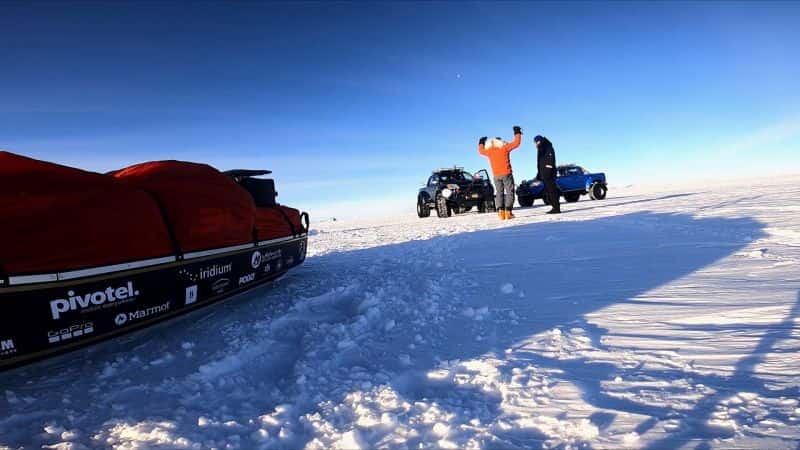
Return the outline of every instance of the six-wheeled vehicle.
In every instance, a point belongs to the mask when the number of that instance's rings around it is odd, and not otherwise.
[[[604,200],[607,193],[607,185],[605,173],[592,173],[580,166],[570,164],[557,167],[557,183],[560,193],[568,203],[578,202],[581,195],[588,195],[593,200]],[[540,179],[522,180],[517,188],[516,193],[520,207],[532,206],[536,199],[543,199],[544,203],[549,204],[549,202],[545,197],[544,184]]]
[[[420,218],[429,217],[432,209],[436,211],[438,218],[450,217],[452,213],[459,214],[467,212],[475,207],[481,213],[495,211],[494,196],[494,190],[487,171],[483,169],[473,174],[460,167],[440,169],[433,171],[425,186],[419,189],[417,200],[417,213]]]

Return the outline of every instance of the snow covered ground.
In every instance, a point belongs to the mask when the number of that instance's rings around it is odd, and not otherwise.
[[[271,286],[157,327],[52,360],[0,374],[0,448],[214,448],[225,449],[344,448],[797,448],[800,443],[800,177],[789,177],[752,185],[685,188],[650,192],[634,187],[612,190],[607,200],[564,205],[562,216],[546,216],[542,206],[519,210],[515,220],[501,223],[494,215],[471,213],[449,219],[407,217],[375,223],[339,222],[316,225],[310,244],[311,255],[305,265]]]

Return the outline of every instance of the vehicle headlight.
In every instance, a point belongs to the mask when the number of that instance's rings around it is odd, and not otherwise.
[[[452,194],[452,190],[448,188],[446,188],[442,190],[442,195],[446,198],[450,198],[450,197]]]

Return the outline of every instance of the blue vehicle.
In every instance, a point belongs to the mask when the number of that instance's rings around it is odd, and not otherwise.
[[[580,166],[571,164],[557,167],[557,177],[556,182],[561,193],[565,200],[570,203],[577,202],[581,195],[588,194],[592,200],[600,200],[605,199],[607,192],[607,185],[605,173],[592,173]],[[535,199],[543,199],[545,204],[550,204],[544,197],[544,183],[538,179],[523,180],[517,188],[516,193],[520,206],[525,207],[533,206]]]

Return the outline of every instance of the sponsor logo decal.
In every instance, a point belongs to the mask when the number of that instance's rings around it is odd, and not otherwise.
[[[187,287],[185,291],[185,305],[190,305],[196,302],[197,300],[198,285],[194,285],[193,286]]]
[[[127,323],[137,321],[169,311],[171,307],[171,301],[155,306],[119,314],[115,317],[114,321],[117,326],[121,326]]]
[[[271,264],[268,263],[264,265],[264,272],[266,273],[270,272],[271,268],[272,268]]]
[[[50,306],[53,320],[59,320],[62,314],[72,311],[82,311],[89,312],[103,308],[134,301],[139,294],[139,291],[135,290],[132,282],[129,281],[124,285],[117,287],[110,286],[103,290],[82,294],[76,294],[74,290],[67,291],[67,297],[50,301]]]
[[[232,272],[232,263],[225,264],[215,264],[197,269],[188,269],[184,268],[179,271],[179,275],[183,276],[188,281],[194,282],[213,279],[225,274]]]
[[[232,262],[224,265],[219,265],[215,264],[209,267],[204,268],[200,270],[199,275],[200,280],[212,279],[224,274],[230,273],[232,270]]]
[[[265,253],[263,257],[263,260],[268,262],[273,260],[280,259],[282,256],[282,249],[278,249],[273,251]]]
[[[222,278],[214,282],[211,287],[212,291],[218,294],[222,292],[227,289],[230,284],[230,280],[226,278]]]
[[[0,356],[5,356],[13,354],[17,352],[13,339],[0,339]]]
[[[256,251],[252,254],[251,261],[251,266],[253,269],[257,269],[261,265],[262,261],[262,255],[260,251]]]
[[[58,330],[54,330],[48,331],[48,342],[52,344],[90,334],[94,332],[94,327],[93,322],[88,322],[86,323],[78,324]]]
[[[256,273],[250,273],[239,278],[239,283],[240,287],[241,285],[249,283],[255,280]]]

